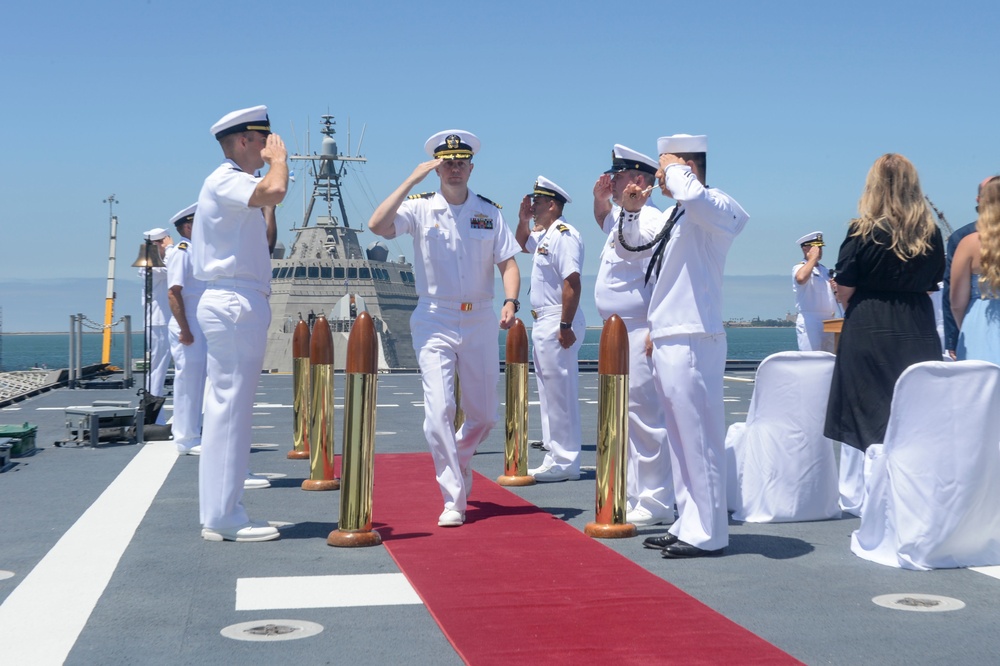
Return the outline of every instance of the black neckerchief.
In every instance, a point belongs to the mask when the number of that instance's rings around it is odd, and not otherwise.
[[[670,237],[672,229],[684,213],[684,209],[678,203],[665,223],[663,228],[651,242],[638,246],[631,246],[625,241],[623,233],[623,224],[625,209],[621,209],[618,221],[618,239],[623,248],[631,252],[641,252],[656,246],[646,271],[644,284],[648,284],[650,277],[655,274],[658,278],[661,267],[665,247]]]

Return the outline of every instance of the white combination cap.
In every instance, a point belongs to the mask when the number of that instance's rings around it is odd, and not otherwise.
[[[227,135],[245,131],[258,131],[267,134],[271,133],[270,125],[266,106],[261,105],[235,111],[225,115],[212,126],[210,131],[216,139],[220,139]]]
[[[144,232],[144,239],[150,241],[157,241],[165,238],[169,235],[168,231],[162,228],[155,228]]]
[[[655,174],[660,165],[650,155],[645,155],[619,143],[616,143],[614,148],[611,152],[611,168],[603,173],[619,173],[632,170]]]
[[[660,137],[657,142],[658,154],[707,153],[707,135],[676,134],[675,135]]]
[[[473,134],[464,130],[452,129],[436,133],[425,142],[425,150],[431,157],[445,159],[470,159],[479,149],[481,145],[480,140]]]
[[[804,245],[817,246],[821,247],[825,245],[823,239],[823,235],[821,231],[815,231],[800,237],[796,243],[800,246]]]
[[[193,222],[195,212],[197,207],[197,202],[178,212],[171,218],[170,223],[177,227],[187,222]]]
[[[537,196],[546,196],[551,197],[563,203],[572,203],[571,198],[565,190],[552,181],[540,175],[536,179],[532,195]]]

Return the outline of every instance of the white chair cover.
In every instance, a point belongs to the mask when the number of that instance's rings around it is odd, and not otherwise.
[[[727,497],[734,519],[747,522],[780,522],[821,520],[840,517],[838,476],[832,441],[822,435],[835,356],[826,352],[780,352],[765,359],[759,367],[746,423],[732,424],[727,433],[726,442],[728,462]]]
[[[859,529],[852,534],[850,550],[860,557],[889,566],[919,570],[973,566],[1000,565],[1000,367],[983,361],[933,362],[914,364],[901,375],[894,390],[885,443],[869,448],[867,454],[871,463],[866,502]]]

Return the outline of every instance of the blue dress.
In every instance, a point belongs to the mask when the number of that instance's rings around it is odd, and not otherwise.
[[[959,360],[984,360],[1000,365],[1000,295],[996,294],[984,297],[979,288],[979,276],[972,273],[970,301],[961,326],[956,351],[956,355]]]

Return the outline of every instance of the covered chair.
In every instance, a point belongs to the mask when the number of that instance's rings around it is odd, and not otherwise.
[[[867,453],[871,467],[867,488],[867,498],[859,529],[852,534],[851,550],[860,557],[889,566],[919,570],[1000,564],[1000,367],[983,361],[940,362],[934,361],[912,365],[900,377],[895,386],[884,444],[869,447]]]
[[[833,443],[823,435],[823,431],[835,356],[826,352],[782,352],[769,356],[760,364],[746,422],[730,425],[726,439],[728,475],[727,498],[735,520],[750,522],[782,522],[820,520],[840,517],[838,479]]]

